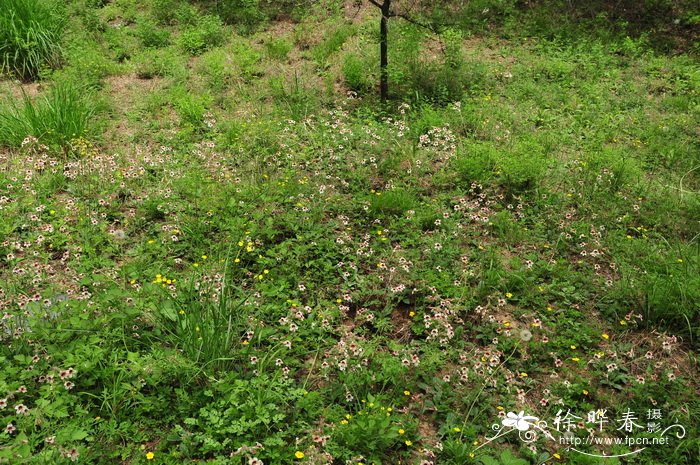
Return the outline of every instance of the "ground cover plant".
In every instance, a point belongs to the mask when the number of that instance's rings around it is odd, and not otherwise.
[[[0,99],[0,463],[17,464],[411,464],[695,464],[700,455],[698,351],[700,341],[700,66],[692,33],[699,12],[689,3],[647,2],[637,15],[594,2],[579,11],[566,2],[434,2],[429,9],[422,2],[390,22],[386,104],[381,103],[377,7],[366,2],[205,2],[178,0],[73,0],[54,12],[63,18],[61,67],[44,62],[29,82],[14,69],[2,68]],[[647,30],[653,11],[670,11],[672,26]],[[668,443],[596,442],[594,438],[653,440],[663,435]]]

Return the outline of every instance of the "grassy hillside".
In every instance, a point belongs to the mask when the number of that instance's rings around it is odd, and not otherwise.
[[[422,18],[442,26],[437,34],[395,17],[390,22],[389,72],[391,100],[382,106],[377,95],[379,53],[377,8],[360,2],[125,0],[52,2],[0,0],[0,23],[23,33],[0,35],[0,341],[0,463],[19,464],[368,464],[695,464],[700,453],[698,350],[700,343],[700,71],[696,36],[680,34],[697,26],[697,10],[670,8],[672,27],[652,26],[621,13],[565,9],[557,2],[452,2],[450,11]],[[683,425],[684,437],[669,430],[666,445],[561,443],[566,412],[576,416],[566,437],[657,437],[668,425]],[[500,428],[510,412],[539,417],[536,440]],[[638,17],[650,18],[668,2],[646,2]],[[635,413],[633,431],[625,431],[624,414]]]

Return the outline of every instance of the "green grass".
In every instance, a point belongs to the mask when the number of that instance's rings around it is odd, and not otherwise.
[[[32,99],[24,93],[21,104],[14,102],[6,103],[0,110],[0,144],[9,147],[19,147],[27,136],[32,136],[47,145],[66,147],[71,140],[80,138],[89,133],[91,128],[90,124],[93,114],[93,106],[83,90],[69,84],[56,84],[45,95]]]
[[[382,106],[377,95],[378,16],[371,4],[356,12],[351,2],[190,2],[183,0],[77,0],[68,4],[62,69],[46,73],[41,84],[0,82],[0,464],[90,463],[288,465],[344,463],[425,465],[590,464],[695,465],[699,451],[698,350],[700,346],[700,161],[698,147],[700,76],[694,54],[665,53],[651,40],[691,21],[675,6],[681,25],[625,38],[639,23],[602,28],[605,20],[585,17],[602,3],[475,1],[420,19],[446,23],[438,36],[399,18],[390,18],[390,100]],[[546,421],[556,438],[556,413],[569,411],[584,420],[596,409],[606,409],[609,421],[595,437],[624,437],[619,420],[628,409],[638,416],[634,437],[646,436],[649,411],[660,410],[662,427],[683,424],[687,434],[621,459],[591,457],[540,436],[528,445],[513,431],[490,443],[504,414],[524,412]],[[575,448],[587,454],[627,454],[635,447],[583,444]],[[640,17],[668,2],[647,2],[637,8]],[[584,439],[590,432],[577,428],[572,434]]]
[[[61,16],[61,8],[58,3],[35,0],[1,0],[0,5],[0,74],[8,74],[24,81],[28,81],[38,78],[42,70],[56,67],[60,65],[62,56],[62,32],[66,21]]]

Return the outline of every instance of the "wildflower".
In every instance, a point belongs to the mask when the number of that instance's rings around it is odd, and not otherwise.
[[[411,446],[413,444],[412,441],[408,440],[405,441],[406,446]]]
[[[17,414],[26,414],[29,412],[29,408],[25,405],[20,403],[20,404],[15,405],[15,407],[14,407]]]
[[[603,333],[601,336],[602,338],[607,340],[609,339],[609,335],[607,333]]]
[[[72,461],[77,461],[79,454],[78,450],[75,448],[73,448],[68,451],[64,453],[64,456]]]
[[[306,456],[305,455],[304,453],[300,451],[296,451],[295,454],[294,454],[297,459],[302,459]]]
[[[404,390],[403,393],[405,396],[410,396],[411,394],[411,392],[407,390]]]
[[[401,435],[405,434],[405,430],[403,429],[398,429],[398,433]]]
[[[3,430],[8,434],[12,434],[15,430],[16,432],[16,427],[11,423],[8,423],[5,429]]]
[[[146,459],[149,460],[153,460],[155,456],[156,455],[152,452],[148,452],[147,454],[146,452]]]

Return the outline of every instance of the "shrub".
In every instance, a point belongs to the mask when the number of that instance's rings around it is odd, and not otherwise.
[[[60,64],[62,51],[60,43],[65,21],[60,15],[56,14],[56,9],[52,2],[36,0],[0,0],[0,73],[14,75],[24,81],[36,79],[43,67],[55,68]]]
[[[84,90],[71,85],[63,84],[58,84],[45,96],[34,102],[25,94],[22,105],[13,103],[0,109],[0,145],[18,147],[27,136],[34,136],[41,142],[49,145],[66,147],[71,140],[85,135],[88,131],[88,125],[94,112],[92,107],[85,95]]]

